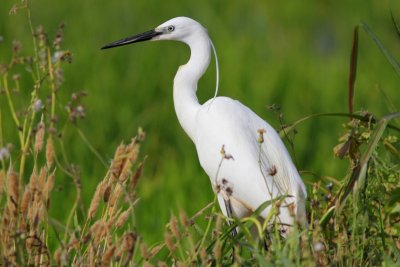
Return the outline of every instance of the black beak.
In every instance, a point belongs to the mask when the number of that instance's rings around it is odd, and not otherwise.
[[[133,43],[145,41],[150,40],[154,37],[162,34],[162,32],[159,32],[153,29],[153,30],[148,31],[140,34],[122,39],[108,44],[100,48],[103,49],[107,49],[119,46],[121,46]]]

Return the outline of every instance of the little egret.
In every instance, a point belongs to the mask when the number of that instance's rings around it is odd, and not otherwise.
[[[284,233],[296,221],[304,224],[306,219],[305,208],[306,191],[305,186],[284,145],[276,131],[267,123],[247,107],[237,101],[227,97],[215,97],[203,104],[199,104],[196,94],[198,81],[209,66],[212,48],[213,49],[217,66],[217,91],[218,87],[218,63],[214,46],[205,28],[195,20],[185,17],[176,17],[149,31],[105,45],[102,49],[106,49],[143,41],[174,40],[184,42],[190,47],[191,55],[187,64],[180,66],[174,79],[173,92],[174,107],[180,124],[195,145],[200,163],[210,179],[221,209],[225,216],[241,218],[250,214],[267,201],[280,198],[279,213],[276,220],[280,224],[280,228]],[[272,205],[268,205],[260,214],[264,218],[268,216]]]

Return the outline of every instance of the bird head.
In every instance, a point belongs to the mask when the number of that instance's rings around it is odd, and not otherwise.
[[[102,47],[102,49],[107,49],[119,46],[145,41],[172,40],[176,40],[188,43],[192,37],[198,34],[207,34],[206,30],[201,24],[194,20],[186,17],[176,17],[165,22],[157,27],[153,29],[133,36],[118,40],[114,42],[108,44]]]

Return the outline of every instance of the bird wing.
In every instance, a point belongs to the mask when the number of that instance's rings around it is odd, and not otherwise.
[[[272,185],[279,193],[279,195],[291,195],[298,198],[300,192],[304,197],[306,193],[305,187],[296,168],[293,163],[289,154],[278,133],[266,122],[245,106],[241,104],[243,108],[248,109],[247,113],[252,113],[251,125],[249,125],[249,130],[258,133],[259,158],[260,170],[264,178],[272,180]],[[268,190],[275,191],[273,187]]]
[[[197,118],[197,125],[195,143],[201,165],[208,174],[213,184],[218,185],[218,179],[227,178],[232,184],[233,192],[232,196],[254,210],[265,201],[280,195],[291,195],[296,199],[300,197],[305,197],[305,187],[281,139],[274,129],[251,110],[239,102],[225,97],[218,97],[204,104]],[[225,160],[222,165],[218,166],[222,156],[218,153],[223,144],[226,148],[226,152],[232,155],[233,159]],[[259,135],[258,130],[265,130],[263,142],[258,142]]]

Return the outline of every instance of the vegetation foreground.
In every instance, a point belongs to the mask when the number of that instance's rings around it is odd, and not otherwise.
[[[400,151],[399,128],[390,122],[400,114],[392,113],[380,118],[366,112],[352,112],[357,62],[358,36],[361,30],[371,37],[396,71],[400,74],[400,65],[365,23],[355,27],[350,66],[349,89],[349,113],[311,115],[279,130],[281,134],[290,143],[295,126],[305,120],[325,116],[348,116],[348,123],[343,125],[343,134],[333,152],[340,158],[349,160],[349,171],[344,180],[324,176],[309,189],[307,212],[309,224],[306,229],[296,226],[284,238],[274,225],[281,199],[267,202],[250,217],[232,221],[231,227],[219,211],[215,200],[196,213],[189,215],[182,211],[178,214],[172,214],[161,242],[149,245],[144,242],[140,232],[135,230],[135,207],[140,204],[135,192],[147,158],[140,156],[140,144],[145,141],[145,134],[139,129],[138,134],[129,143],[118,146],[106,172],[95,189],[89,207],[83,205],[79,166],[71,164],[66,155],[63,134],[65,128],[74,126],[96,157],[100,157],[75,123],[86,115],[80,99],[86,95],[81,92],[73,93],[68,103],[59,103],[57,95],[63,82],[62,65],[71,63],[71,52],[62,49],[63,24],[54,38],[50,38],[42,26],[32,26],[28,1],[23,1],[9,12],[25,12],[32,35],[32,43],[23,46],[33,46],[34,55],[27,55],[20,42],[14,41],[8,64],[0,64],[0,162],[0,250],[2,266],[129,266],[133,265],[154,266],[223,266],[232,264],[238,266],[329,266],[395,265],[400,259]],[[57,194],[59,177],[67,176],[76,193],[64,222],[51,216],[50,207],[57,204],[53,200]],[[30,99],[19,99],[18,94],[22,89],[20,80],[30,79]],[[19,142],[7,145],[4,140],[13,139],[2,135],[12,127]],[[272,206],[271,212],[265,221],[258,217],[259,210],[268,205]],[[13,125],[5,124],[4,115],[12,117]],[[239,234],[234,237],[230,233],[234,227],[240,228]]]

